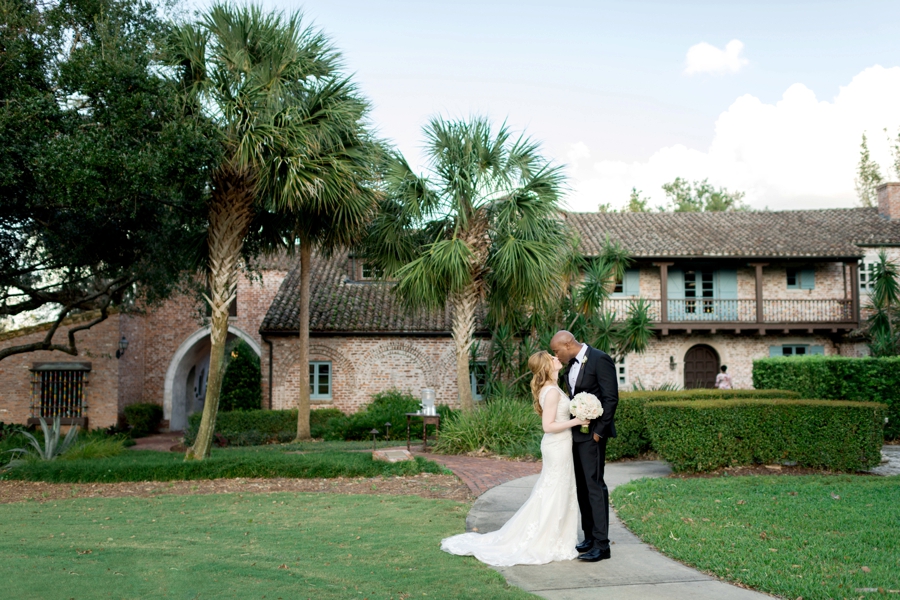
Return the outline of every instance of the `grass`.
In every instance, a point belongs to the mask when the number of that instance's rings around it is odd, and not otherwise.
[[[462,532],[468,504],[408,496],[351,496],[293,493],[255,495],[169,496],[146,498],[77,499],[47,503],[28,502],[0,506],[0,573],[5,597],[21,599],[66,598],[244,598],[295,599],[484,598],[515,600],[534,597],[518,589],[507,586],[502,576],[470,557],[452,556],[439,551],[440,538]]]
[[[404,475],[414,475],[422,472],[437,473],[449,473],[444,467],[422,458],[393,464],[372,460],[371,453],[330,450],[299,453],[295,445],[214,449],[210,458],[203,461],[185,462],[182,453],[132,450],[117,456],[102,458],[63,460],[44,462],[30,461],[24,465],[0,474],[0,478],[65,483],[97,483],[187,480],[226,478],[277,477],[304,478],[364,477]]]
[[[789,598],[856,598],[868,594],[900,594],[900,478],[849,476],[777,476],[642,480],[617,487],[612,495],[618,514],[632,531],[667,555],[696,568],[765,592]]]

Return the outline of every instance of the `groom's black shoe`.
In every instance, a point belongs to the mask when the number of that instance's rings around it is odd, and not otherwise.
[[[611,552],[610,548],[602,549],[595,547],[590,550],[578,556],[578,559],[585,562],[594,562],[611,558]]]
[[[580,543],[576,545],[575,549],[580,553],[586,552],[593,548],[594,540],[585,540]]]

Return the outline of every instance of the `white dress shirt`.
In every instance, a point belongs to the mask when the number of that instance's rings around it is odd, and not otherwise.
[[[582,344],[582,348],[576,356],[575,358],[576,362],[572,364],[568,373],[569,390],[574,397],[575,392],[575,386],[582,366],[585,360],[588,347],[586,344]]]

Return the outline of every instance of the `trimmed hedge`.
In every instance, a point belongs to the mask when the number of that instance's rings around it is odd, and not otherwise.
[[[635,457],[651,449],[651,438],[647,429],[644,408],[648,401],[693,401],[715,399],[756,399],[779,398],[800,398],[799,394],[795,392],[771,389],[753,390],[742,389],[734,390],[704,389],[692,389],[673,391],[644,391],[620,392],[615,418],[617,433],[617,437],[609,440],[606,454],[608,462],[630,457]]]
[[[753,370],[754,387],[772,387],[798,391],[802,398],[878,402],[888,405],[888,422],[885,427],[885,438],[893,440],[900,439],[900,357],[867,358],[857,358],[833,356],[806,356],[802,357],[767,358],[754,361]]]
[[[728,466],[795,462],[800,466],[845,471],[865,469],[878,465],[881,459],[880,451],[883,443],[883,425],[887,407],[878,403],[845,401],[764,399],[760,400],[723,400],[663,402],[648,402],[644,410],[654,447],[663,459],[671,463],[675,471],[709,471]]]
[[[217,416],[215,433],[223,437],[228,445],[241,446],[249,446],[276,443],[290,442],[296,438],[297,428],[297,409],[291,410],[261,410],[220,412]],[[346,418],[340,410],[332,408],[310,410],[311,436],[320,438],[328,421],[338,418]],[[198,412],[190,416],[185,434],[185,444],[190,446],[194,443],[203,413]]]

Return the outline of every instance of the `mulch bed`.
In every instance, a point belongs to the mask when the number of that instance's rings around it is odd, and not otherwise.
[[[229,493],[311,492],[319,493],[358,494],[416,495],[425,498],[447,499],[461,501],[470,501],[474,498],[468,487],[455,476],[422,473],[414,476],[395,477],[312,479],[264,478],[149,482],[65,484],[21,481],[0,481],[0,504],[27,501],[37,501],[41,502],[74,498],[131,497],[153,497],[163,495],[195,495]]]

